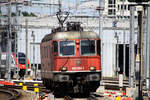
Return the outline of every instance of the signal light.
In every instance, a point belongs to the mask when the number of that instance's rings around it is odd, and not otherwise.
[[[128,0],[128,2],[133,2],[140,3],[145,2],[149,2],[150,0]]]

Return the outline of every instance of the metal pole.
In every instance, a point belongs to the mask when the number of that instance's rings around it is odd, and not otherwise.
[[[19,71],[18,73],[19,67],[18,69],[19,66],[16,60],[17,60],[18,52],[18,44],[17,46],[18,42],[17,44],[18,40],[17,42],[18,36],[18,3],[16,3],[16,24],[17,28],[16,26],[17,30],[16,28],[15,39],[15,63],[16,61],[15,65],[17,68],[17,75],[19,75]]]
[[[16,9],[16,22],[17,20],[16,24],[17,22],[17,26],[16,39],[17,37],[16,42],[16,46],[17,44],[16,48],[17,48],[16,52],[17,58],[18,58],[18,36],[19,26],[19,22],[18,18],[19,14],[19,7],[17,6],[19,6],[17,2]],[[18,59],[17,68],[17,75],[19,75],[19,59]]]
[[[1,52],[2,43],[1,45],[2,37],[2,33],[0,33],[0,68],[1,66],[1,56],[2,50]],[[0,6],[0,25],[1,23],[1,4]],[[0,73],[0,77],[1,79],[1,75]]]
[[[146,15],[147,9],[144,10],[146,11],[144,15],[145,15],[144,23],[145,21],[145,23],[143,27],[144,27],[143,38],[143,79],[147,80],[146,79],[147,67],[147,65],[146,67],[147,61],[147,50],[146,52],[147,46],[147,42],[146,44],[147,40],[147,13]]]
[[[134,14],[135,8],[136,7],[132,6],[130,8],[130,38],[129,53],[129,73],[130,71],[129,78],[129,85],[132,89],[134,86],[134,74],[135,76],[134,71],[134,65],[135,67],[134,62],[135,61],[134,54],[135,56],[134,51],[134,33],[135,35],[134,31],[135,33],[134,28]]]
[[[8,32],[8,81],[12,80],[11,79],[11,2],[9,2],[8,13],[8,29],[9,27]]]
[[[141,47],[141,58],[140,56],[141,60],[140,59],[141,63],[141,79],[143,76],[143,20],[144,12],[144,8],[141,12],[142,16],[141,14],[141,30],[140,34],[141,32],[140,38],[141,36],[141,43],[140,41]]]
[[[2,45],[1,46],[2,37],[2,33],[0,33],[0,68],[1,66],[1,53],[2,53],[1,49]],[[0,79],[1,77],[1,72],[0,74]]]
[[[150,6],[148,6],[147,9],[147,42],[146,40],[147,47],[147,51],[146,49],[147,53],[147,57],[146,66],[147,67],[146,70],[147,68],[146,73],[146,89],[149,90],[150,88],[149,83],[150,85],[150,71],[149,73],[150,67]]]
[[[2,39],[2,33],[0,33],[0,68],[1,66],[1,56],[2,50],[1,52],[2,43],[1,45]],[[1,4],[0,6],[0,25],[1,23]],[[1,79],[1,74],[0,77]]]
[[[126,37],[125,33],[125,29],[123,29],[123,74],[125,78],[126,74],[126,43],[125,38],[126,40],[125,35]],[[123,13],[122,11],[123,19],[124,21],[124,12],[125,6],[124,8],[125,5],[124,4],[125,0],[123,0]]]
[[[26,21],[26,71],[25,75],[27,75],[28,63],[28,19],[26,19],[25,23]]]
[[[104,1],[103,0],[99,0],[99,36],[101,39],[102,40],[102,35],[101,36],[102,32],[102,16],[104,6],[103,8],[104,5],[103,4]],[[101,70],[104,70],[102,69],[103,59],[103,54],[102,45],[102,41],[101,42],[100,46],[101,48]],[[103,71],[101,71],[101,78],[103,75]]]
[[[137,54],[139,54],[139,58],[140,58],[138,65],[139,63],[139,68],[138,83],[138,87],[139,85],[138,90],[138,96],[139,100],[143,99],[142,98],[142,83],[143,79],[142,81],[143,69],[143,9],[142,11],[138,11],[138,21],[139,35],[138,33],[139,37],[138,35],[139,40],[138,43]]]
[[[103,2],[102,0],[99,0],[99,8],[100,6],[99,13],[99,37],[101,37],[102,29],[102,10],[101,10]]]
[[[35,36],[34,31],[32,31],[32,35],[31,35],[33,38],[33,53],[32,51],[33,55],[33,66],[35,69],[35,79],[37,79],[36,70],[37,72],[37,66],[35,66],[35,47],[34,42],[35,44]]]

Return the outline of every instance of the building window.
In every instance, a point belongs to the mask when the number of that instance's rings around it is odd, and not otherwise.
[[[127,5],[124,5],[124,9],[126,10],[127,9]]]
[[[123,10],[123,5],[121,5],[121,10]]]
[[[118,5],[118,12],[120,9],[120,5]]]
[[[108,15],[115,15],[116,14],[116,10],[114,9],[109,9],[108,11]]]
[[[120,2],[124,2],[123,1],[125,2],[127,0],[120,0]]]
[[[116,0],[108,0],[108,4],[116,4]]]
[[[122,9],[126,10],[127,9],[127,5],[121,5],[121,10],[124,10]]]

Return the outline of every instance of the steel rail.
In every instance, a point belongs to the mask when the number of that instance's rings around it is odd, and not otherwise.
[[[20,96],[20,92],[14,89],[12,90],[6,88],[2,88],[1,87],[0,92],[7,93],[5,94],[11,96],[7,98],[9,99],[7,100],[13,100],[19,97]]]

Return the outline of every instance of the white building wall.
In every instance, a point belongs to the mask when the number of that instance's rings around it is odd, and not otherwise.
[[[114,38],[114,33],[113,35],[114,31],[112,30],[103,30],[102,39],[102,75],[106,77],[113,77],[115,74],[115,64],[116,66],[115,61],[115,56],[116,58],[115,49],[115,42],[116,42]]]
[[[51,31],[51,29],[46,29],[48,28],[44,29],[36,29],[32,28],[34,29],[29,29],[28,32],[28,57],[32,65],[33,61],[33,44],[35,47],[35,62],[36,64],[40,64],[41,63],[40,54],[40,43],[42,39],[45,35],[50,33]],[[26,54],[26,33],[24,28],[22,29],[21,30],[18,35],[18,52],[22,52]],[[32,31],[34,32],[35,36],[35,43],[33,43],[33,37],[31,37]]]

